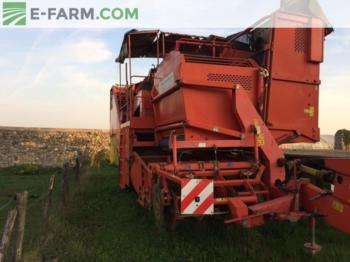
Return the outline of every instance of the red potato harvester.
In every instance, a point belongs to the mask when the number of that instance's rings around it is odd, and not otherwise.
[[[225,224],[239,224],[249,228],[260,225],[272,220],[288,220],[294,222],[309,216],[314,229],[315,217],[322,216],[326,222],[350,235],[350,160],[333,154],[287,154],[278,146],[284,143],[308,142],[312,143],[321,140],[318,124],[318,102],[320,79],[320,64],[323,60],[324,39],[333,29],[325,27],[311,28],[309,23],[320,23],[319,19],[278,11],[258,22],[255,26],[225,38],[216,36],[202,37],[156,31],[130,31],[126,33],[118,59],[121,80],[121,65],[125,59],[126,85],[118,84],[113,86],[110,93],[111,138],[119,157],[119,185],[122,189],[131,188],[136,191],[140,206],[153,209],[156,222],[161,226],[174,228],[177,221],[187,217],[206,216],[221,216]],[[140,77],[131,74],[131,59],[140,57],[157,58],[157,64],[142,81],[132,84],[132,78]],[[268,28],[263,26],[272,22],[283,25],[287,20],[291,28]],[[314,240],[305,247],[315,251],[320,249]]]

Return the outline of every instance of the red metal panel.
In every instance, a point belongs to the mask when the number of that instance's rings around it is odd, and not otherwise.
[[[315,62],[323,62],[324,44],[324,40],[325,34],[324,36],[325,31],[322,27],[323,22],[321,20],[313,18],[312,21],[313,26],[310,30],[310,61]]]
[[[322,28],[311,28],[310,45],[310,61],[315,62],[323,62],[323,45],[324,33],[324,29]],[[319,44],[322,43],[322,45]]]
[[[120,147],[119,168],[119,185],[121,188],[125,188],[129,186],[130,185],[129,170],[129,159],[132,148],[131,149],[130,138],[130,129],[127,127],[121,129],[120,134]]]
[[[190,85],[207,86],[211,86],[217,88],[222,87],[231,88],[239,84],[248,92],[248,95],[255,105],[256,103],[256,99],[258,80],[258,67],[240,67],[210,64],[202,64],[186,63],[182,63],[180,68],[181,70],[181,81],[185,84]]]
[[[272,55],[271,76],[274,79],[280,79],[299,82],[312,83],[319,83],[319,63],[312,63],[307,61],[309,45],[310,30],[306,28],[274,28],[274,34]]]
[[[185,134],[185,140],[197,140],[201,139],[208,140],[229,139],[233,137],[239,137],[239,123],[234,116],[234,109],[232,99],[232,90],[236,84],[240,84],[246,91],[253,104],[256,104],[259,81],[259,74],[255,62],[243,58],[241,62],[248,67],[241,67],[224,65],[206,64],[202,61],[197,63],[191,62],[186,62],[185,55],[180,55],[176,52],[170,52],[169,57],[173,58],[176,62],[170,62],[167,58],[158,69],[157,76],[163,76],[163,79],[158,79],[155,87],[158,91],[153,94],[155,99],[154,104],[155,121],[158,127],[175,123],[180,123],[184,126],[179,126],[175,129],[181,129],[176,134]],[[169,130],[161,128],[157,129],[165,136],[169,136]],[[177,90],[173,86],[178,75],[180,85]],[[169,74],[174,77],[168,78]],[[159,96],[159,92],[164,95]],[[179,66],[178,61],[181,61]]]
[[[205,89],[201,89],[185,87],[183,91],[184,97],[184,106],[186,109],[186,119],[190,122],[197,123],[200,125],[204,125],[211,126],[212,131],[219,132],[219,127],[239,131],[239,126],[233,117],[234,113],[232,103],[232,99],[231,90],[213,89],[215,88]]]
[[[325,161],[325,165],[326,167],[335,171],[339,173],[344,174],[348,176],[350,176],[350,159],[326,159]]]
[[[297,131],[302,135],[299,137],[291,138],[290,142],[314,142],[319,140],[318,113],[319,71],[320,64],[323,53],[323,29],[300,28],[308,25],[308,20],[303,17],[283,14],[277,14],[276,17],[277,24],[292,26],[295,25],[296,28],[275,28],[273,32],[273,37],[270,48],[270,54],[271,58],[270,71],[271,84],[267,94],[267,116],[266,120],[276,139],[291,136],[291,132]],[[311,62],[309,57],[313,57]]]
[[[180,63],[182,58],[180,53],[176,51],[172,51],[165,57],[163,61],[159,66],[155,75],[154,81],[154,85],[155,89],[158,93],[158,94],[167,91],[163,89],[169,89],[175,85],[175,81],[179,79],[179,71]],[[172,84],[169,80],[169,75],[172,75]],[[153,93],[153,96],[158,95]],[[164,79],[168,80],[164,82]]]
[[[185,109],[183,105],[183,90],[179,89],[169,95],[154,103],[154,115],[157,127],[158,126],[160,126],[182,121],[186,120]]]
[[[132,117],[130,123],[130,128],[141,129],[151,129],[155,127],[154,120],[153,116],[151,115],[152,116],[142,117]]]
[[[324,220],[329,224],[350,235],[350,225],[349,221],[350,215],[350,205],[335,197],[331,196],[320,197],[320,198],[314,200],[310,200],[314,197],[320,194],[323,190],[311,184],[307,184],[302,186],[301,202],[308,212],[313,212],[316,208],[318,212],[327,215]]]
[[[275,138],[278,139],[281,134],[280,130],[294,130],[299,132],[303,135],[305,140],[310,142],[319,140],[318,113],[318,86],[316,85],[275,80],[271,83],[270,92],[268,114],[268,125],[271,130],[277,130]]]

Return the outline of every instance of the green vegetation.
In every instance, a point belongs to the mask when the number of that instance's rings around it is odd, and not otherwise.
[[[0,192],[20,191],[26,189],[30,192],[32,206],[29,210],[25,239],[25,258],[29,261],[36,261],[41,257],[49,260],[58,257],[60,261],[310,261],[348,261],[350,254],[350,237],[333,229],[326,225],[318,223],[317,242],[323,246],[321,253],[313,257],[303,249],[304,242],[308,241],[310,236],[308,222],[304,220],[293,227],[288,223],[274,223],[258,228],[250,230],[235,226],[225,226],[221,221],[205,220],[201,221],[185,220],[181,222],[175,232],[166,232],[158,230],[153,222],[152,212],[144,209],[136,204],[136,195],[132,192],[122,192],[118,187],[117,168],[107,165],[103,165],[98,169],[89,171],[80,187],[76,187],[72,196],[69,211],[63,216],[59,210],[55,210],[50,222],[50,227],[45,237],[39,236],[42,211],[42,205],[32,203],[39,203],[42,190],[47,188],[50,174],[55,171],[46,169],[34,174],[26,174],[14,175],[8,170],[0,171]],[[5,211],[0,211],[0,226],[4,224]],[[6,200],[1,195],[0,206]]]
[[[344,142],[345,146],[348,146],[350,143],[350,131],[345,129],[342,129],[341,131],[343,134],[344,138]]]
[[[0,169],[0,232],[1,234],[7,217],[7,212],[16,206],[14,195],[18,192],[28,191],[28,200],[24,246],[25,252],[31,250],[35,250],[39,245],[41,230],[43,210],[42,208],[44,199],[47,193],[50,177],[53,174],[59,174],[62,170],[55,168],[45,168],[37,166],[28,165],[24,166],[17,166],[9,168]]]

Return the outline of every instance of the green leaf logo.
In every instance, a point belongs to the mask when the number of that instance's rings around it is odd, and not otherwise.
[[[14,25],[18,26],[22,26],[26,25],[26,3],[24,2],[3,2],[3,20],[2,24],[5,26]]]

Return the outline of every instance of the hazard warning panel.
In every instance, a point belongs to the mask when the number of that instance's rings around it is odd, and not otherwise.
[[[181,183],[181,214],[188,215],[210,215],[214,213],[214,188],[212,180],[204,179],[183,179]]]

